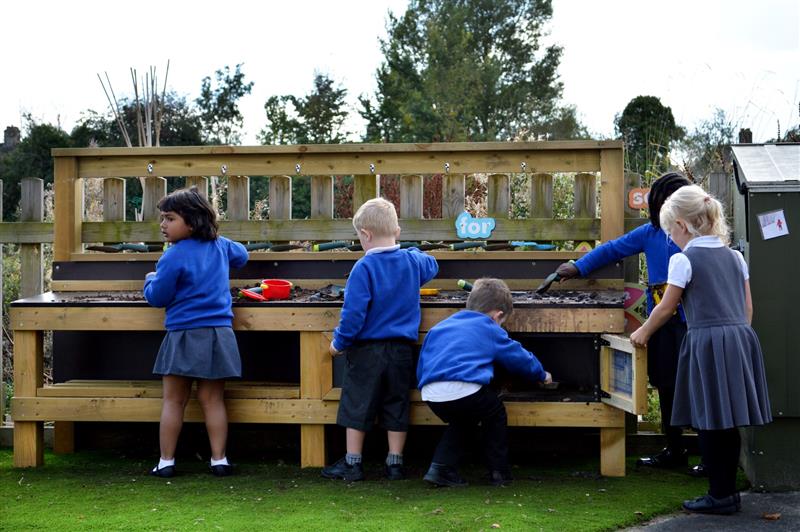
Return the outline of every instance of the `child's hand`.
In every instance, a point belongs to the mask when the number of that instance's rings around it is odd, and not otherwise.
[[[646,347],[649,339],[649,335],[644,327],[640,327],[635,331],[631,334],[630,338],[631,344],[637,347]]]
[[[333,342],[331,342],[329,347],[329,351],[330,355],[335,357],[336,356],[341,354],[343,352],[337,350],[334,345]]]
[[[543,382],[545,384],[549,384],[553,382],[551,373],[546,371],[545,374],[545,378]]]

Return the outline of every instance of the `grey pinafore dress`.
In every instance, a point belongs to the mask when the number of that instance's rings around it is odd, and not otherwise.
[[[692,278],[685,288],[682,297],[687,319],[688,330],[682,344],[678,362],[676,386],[671,424],[675,426],[689,426],[702,430],[718,430],[751,425],[762,425],[772,420],[760,343],[746,316],[744,282],[738,259],[734,251],[726,247],[709,248],[691,247],[683,252],[689,259],[692,270]]]

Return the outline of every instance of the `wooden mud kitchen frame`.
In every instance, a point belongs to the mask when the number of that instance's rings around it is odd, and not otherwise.
[[[163,329],[164,310],[149,307],[140,297],[145,272],[152,271],[160,253],[98,253],[85,250],[90,243],[159,242],[157,201],[166,193],[168,178],[180,185],[197,184],[205,194],[209,179],[227,181],[227,211],[219,226],[223,235],[242,242],[270,242],[354,240],[351,219],[334,218],[334,176],[347,176],[353,182],[352,210],[379,194],[382,181],[394,178],[398,184],[403,241],[455,242],[455,219],[466,207],[466,182],[485,179],[488,214],[497,221],[490,241],[605,241],[623,234],[623,154],[621,142],[561,141],[557,142],[231,147],[55,149],[55,225],[52,291],[12,303],[11,315],[14,338],[14,466],[29,467],[43,464],[43,421],[56,421],[56,451],[69,452],[74,447],[74,422],[119,421],[158,422],[161,408],[161,383],[149,373]],[[505,395],[510,426],[599,428],[602,475],[625,475],[625,412],[640,414],[646,409],[646,354],[618,335],[624,331],[621,263],[595,272],[590,278],[572,280],[552,288],[552,297],[518,303],[507,327],[510,333],[534,351],[562,385],[557,392],[513,388]],[[325,465],[325,426],[335,423],[339,395],[337,362],[327,353],[332,331],[338,323],[341,301],[289,302],[234,302],[234,325],[243,359],[243,381],[228,383],[226,398],[230,422],[300,424],[301,466]],[[456,291],[456,279],[491,275],[505,279],[515,292],[533,290],[559,263],[583,255],[572,251],[488,251],[480,248],[462,251],[434,251],[441,273],[425,287]],[[245,268],[231,272],[231,287],[256,286],[260,279],[281,277],[312,291],[333,284],[342,284],[361,251],[253,251]],[[555,172],[574,176],[575,216],[569,219],[553,219],[552,189]],[[249,220],[250,180],[251,176],[269,177],[269,220]],[[463,307],[463,300],[426,302],[423,297],[420,339],[436,323]],[[84,221],[84,180],[103,179],[103,221]],[[310,179],[311,218],[291,219],[292,178]],[[143,221],[125,222],[125,178],[141,176]],[[530,187],[530,218],[510,218],[512,179],[526,179]],[[423,186],[434,178],[441,181],[441,219],[423,219]],[[43,332],[54,331],[53,384],[43,384]],[[440,424],[416,392],[412,391],[411,425]],[[186,410],[186,421],[202,421],[200,407],[193,398]],[[602,218],[597,218],[595,204],[599,187]]]

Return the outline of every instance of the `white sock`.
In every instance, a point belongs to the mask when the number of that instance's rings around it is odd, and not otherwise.
[[[156,469],[157,470],[163,469],[163,468],[171,466],[174,466],[175,461],[173,457],[173,459],[166,460],[162,458],[160,458],[159,463]]]
[[[222,459],[216,460],[212,458],[210,461],[211,466],[224,465],[229,465],[229,463],[226,456],[225,455]]]

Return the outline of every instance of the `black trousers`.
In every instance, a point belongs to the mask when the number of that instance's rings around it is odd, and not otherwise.
[[[730,496],[736,492],[736,476],[738,467],[741,441],[738,429],[733,428],[724,430],[699,430],[698,434],[703,462],[708,472],[709,480],[709,494],[716,498],[720,498]]]
[[[495,392],[484,385],[479,391],[466,397],[452,401],[427,403],[433,412],[448,425],[437,447],[432,462],[455,467],[462,458],[468,445],[480,433],[479,424],[482,429],[483,445],[488,466],[490,471],[508,472],[508,456],[507,417],[504,405]]]
[[[658,389],[662,424],[662,433],[666,438],[668,449],[677,452],[682,452],[684,448],[681,438],[683,429],[670,425],[674,397],[677,368],[677,362],[681,345],[687,329],[686,323],[682,322],[678,315],[673,315],[668,322],[654,333],[648,343],[648,374],[650,383]]]
[[[665,436],[667,444],[667,448],[674,452],[679,453],[685,449],[682,440],[682,427],[671,426],[670,422],[672,414],[675,390],[674,386],[671,387],[662,385],[657,388],[659,396],[661,419],[661,426],[662,432]]]

